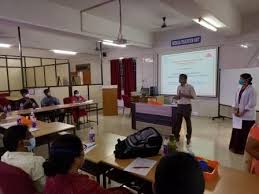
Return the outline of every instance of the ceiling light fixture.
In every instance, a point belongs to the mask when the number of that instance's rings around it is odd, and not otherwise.
[[[206,28],[215,32],[217,31],[217,28],[203,19],[201,18],[196,19],[198,18],[192,20],[197,23]]]
[[[10,44],[0,43],[0,48],[10,48],[12,46]]]
[[[248,45],[246,44],[241,44],[240,47],[244,48],[248,48]]]
[[[208,23],[216,27],[217,28],[221,28],[226,27],[226,25],[220,21],[220,20],[215,17],[211,15],[207,16],[202,18]]]
[[[115,44],[117,43],[103,41],[102,43],[104,44],[104,45],[117,47],[124,48],[126,47],[126,44]]]
[[[55,49],[51,50],[51,51],[57,54],[71,55],[75,55],[78,53],[73,51],[72,51],[58,50]]]

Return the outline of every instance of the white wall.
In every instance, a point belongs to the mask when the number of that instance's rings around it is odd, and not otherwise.
[[[190,27],[186,28],[172,31],[167,31],[156,34],[156,41],[154,46],[155,52],[160,53],[171,51],[174,52],[178,52],[204,47],[212,47],[210,46],[220,47],[219,58],[219,66],[221,69],[259,67],[259,31],[257,30],[237,36],[229,37],[224,37],[216,33],[212,32],[200,27]],[[201,98],[193,102],[193,106],[194,112],[198,112],[199,115],[217,116],[218,104],[218,98],[211,98],[209,99]],[[171,47],[171,40],[189,37],[196,36],[201,35],[202,40],[200,44],[186,45],[188,46]],[[248,42],[249,48],[247,49],[241,48],[239,44],[244,44]],[[228,112],[225,107],[221,110],[221,114],[228,116]]]

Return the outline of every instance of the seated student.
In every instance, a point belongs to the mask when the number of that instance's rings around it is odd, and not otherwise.
[[[155,182],[153,186],[154,194],[203,194],[205,187],[205,183],[202,170],[200,168],[199,164],[194,157],[189,154],[181,152],[176,152],[171,155],[163,157],[159,163],[156,169],[155,178]]]
[[[22,96],[22,99],[19,100],[19,104],[20,106],[22,105],[24,109],[33,108],[33,105],[36,109],[37,108],[39,107],[36,101],[32,98],[30,98],[30,95],[28,90],[26,89],[21,89],[20,92]]]
[[[55,105],[59,105],[60,103],[58,98],[51,96],[50,90],[49,89],[45,89],[44,92],[45,96],[41,101],[41,105],[42,107]],[[64,121],[65,113],[59,110],[57,110],[55,111],[49,112],[47,113],[51,122],[54,122],[56,117],[57,117],[60,119],[57,121],[62,122]]]
[[[111,190],[102,188],[98,183],[92,180],[86,175],[79,174],[78,171],[84,163],[84,155],[83,146],[81,140],[77,136],[69,134],[59,136],[51,146],[50,151],[49,160],[43,164],[44,169],[47,179],[44,191],[45,194],[123,194],[130,193],[129,191],[123,188],[113,189]]]
[[[43,190],[45,182],[45,178],[44,171],[42,165],[45,160],[44,158],[40,156],[36,156],[31,152],[35,146],[36,143],[35,140],[31,134],[26,126],[21,125],[17,125],[9,128],[4,135],[3,140],[4,146],[7,150],[1,158],[1,161],[13,166],[15,166],[21,169],[31,176],[31,177],[34,182],[36,189],[40,192]]]
[[[73,102],[77,102],[76,103],[87,101],[86,100],[83,96],[81,96],[78,90],[74,90],[74,94],[71,98],[72,103]]]
[[[88,115],[87,114],[86,109],[85,111],[85,107],[78,107],[80,108],[75,108],[72,113],[74,119],[74,123],[78,123],[78,121],[79,117],[84,116]],[[74,96],[73,96],[70,98],[71,102],[80,103],[80,102],[84,102],[87,100],[82,96],[81,96],[78,90],[74,90]]]

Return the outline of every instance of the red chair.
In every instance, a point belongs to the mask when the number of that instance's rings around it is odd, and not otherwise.
[[[22,170],[14,166],[12,166],[0,161],[0,192],[4,194],[13,194],[17,193],[22,194],[36,194],[37,192],[35,188],[32,180],[30,176]]]
[[[85,121],[85,117],[86,115],[87,119],[88,122],[88,118],[87,115],[88,117],[87,111],[85,109],[73,108],[71,113],[72,113],[74,119],[74,123],[78,123],[78,121],[82,116],[84,119],[84,123]],[[63,99],[64,104],[69,104],[73,102],[73,97],[67,97]]]
[[[123,110],[123,114],[124,116],[125,108],[130,108],[131,110],[131,101],[129,96],[127,95],[122,95],[123,102],[124,104]]]

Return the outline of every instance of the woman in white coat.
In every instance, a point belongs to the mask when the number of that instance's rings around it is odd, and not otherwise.
[[[231,151],[238,154],[244,154],[244,151],[248,135],[252,126],[254,125],[256,118],[256,93],[254,88],[252,85],[252,79],[253,79],[251,75],[247,73],[245,73],[240,75],[239,85],[240,84],[241,85],[238,89],[235,96],[235,102],[233,107],[234,111],[234,114],[242,119],[242,129],[235,129],[233,128],[229,147],[230,151]]]

